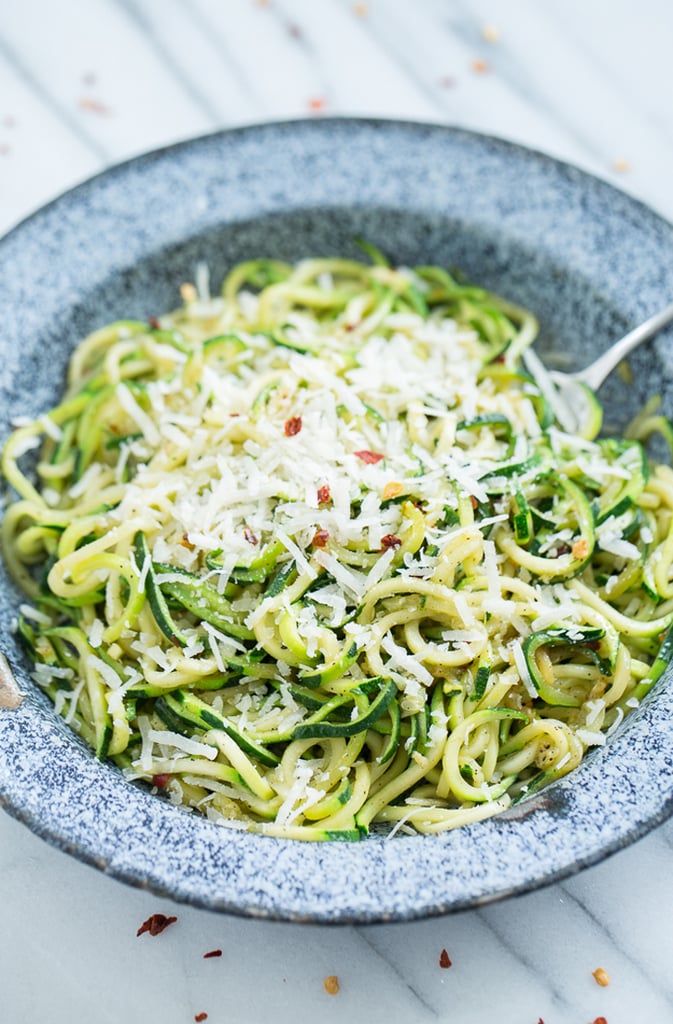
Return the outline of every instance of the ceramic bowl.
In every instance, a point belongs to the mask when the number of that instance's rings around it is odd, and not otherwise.
[[[85,333],[117,317],[146,318],[177,306],[179,286],[204,259],[216,283],[234,262],[259,255],[291,260],[310,255],[357,255],[352,238],[363,235],[401,264],[432,262],[460,268],[472,279],[536,311],[543,327],[538,352],[563,352],[579,366],[673,296],[673,229],[635,200],[578,170],[503,141],[444,127],[380,121],[338,119],[251,127],[201,138],[132,160],[79,186],[22,223],[0,243],[0,277],[4,289],[0,335],[0,432],[6,437],[11,417],[34,415],[56,401],[70,350]],[[0,803],[39,835],[117,878],[202,907],[252,916],[306,921],[363,922],[412,919],[472,906],[560,879],[636,839],[673,810],[673,691],[668,676],[604,747],[595,751],[573,774],[496,818],[439,836],[372,837],[360,844],[307,844],[234,832],[174,808],[95,760],[30,680],[29,666],[10,628],[21,597],[4,574],[0,578],[0,643],[24,698],[17,708],[0,707]],[[673,335],[669,330],[633,357],[634,383],[627,388],[617,377],[602,391],[609,425],[618,430],[650,394],[659,392],[669,413],[673,408]]]

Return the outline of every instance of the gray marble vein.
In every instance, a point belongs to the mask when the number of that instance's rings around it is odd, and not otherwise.
[[[406,975],[403,965],[393,964],[389,958],[379,947],[376,941],[376,931],[372,929],[366,929],[355,926],[354,931],[358,937],[383,963],[397,981],[401,981],[411,994],[417,1007],[425,1011],[422,1019],[436,1021],[439,1015],[436,1007],[428,1001],[427,997]]]
[[[184,71],[176,59],[179,52],[179,41],[175,39],[175,46],[169,47],[157,33],[147,8],[140,0],[112,0],[116,5],[123,10],[135,27],[147,37],[147,44],[157,55],[167,70],[175,79],[194,104],[200,108],[205,116],[210,119],[213,128],[221,124],[221,112],[191,74]]]
[[[362,20],[362,31],[366,32],[371,45],[384,51],[389,59],[406,74],[410,84],[427,105],[428,116],[435,114],[441,119],[445,119],[453,104],[438,82],[429,82],[423,71],[423,66],[418,60],[418,52],[405,45],[405,36],[404,27],[400,20],[400,12],[403,20],[408,14],[408,9],[400,11],[399,5],[391,3],[381,12]],[[344,10],[352,9],[353,5],[346,0],[341,0],[341,5]],[[415,18],[422,14],[416,9]]]
[[[628,962],[634,971],[641,976],[651,995],[661,1001],[661,1012],[667,1012],[673,1015],[673,988],[669,982],[664,989],[655,977],[649,970],[647,965],[642,958],[634,956],[628,949],[623,937],[618,935],[614,930],[607,925],[604,917],[600,917],[593,911],[585,900],[573,894],[569,886],[560,883],[558,888],[564,895],[564,901],[575,905],[590,924],[592,931],[597,935],[607,938],[621,958]]]
[[[659,829],[644,841],[605,862],[597,872],[593,869],[564,883],[564,888],[586,908],[596,922],[596,935],[605,934],[632,964],[634,973],[641,978],[643,989],[661,992],[670,1006],[673,1002],[670,963],[673,946],[673,920],[669,911],[673,903],[673,882],[669,869],[671,853],[664,834],[671,829],[670,824]]]
[[[553,1007],[568,1016],[577,1012],[579,1008],[573,1000],[569,998],[565,989],[551,971],[547,969],[543,959],[539,954],[538,944],[529,935],[523,936],[518,933],[518,928],[513,924],[512,917],[516,918],[516,905],[504,908],[500,907],[485,909],[478,912],[484,927],[491,931],[505,949],[529,972],[539,979],[550,997]]]
[[[64,128],[74,136],[84,147],[104,164],[110,162],[110,152],[96,138],[79,123],[73,113],[62,104],[55,100],[48,86],[43,80],[38,69],[27,65],[19,53],[8,41],[0,28],[0,56],[9,66],[14,73],[35,95],[46,109],[60,121]]]
[[[498,48],[497,59],[499,75],[519,96],[542,116],[567,133],[574,143],[598,163],[604,162],[604,153],[592,132],[586,127],[582,127],[576,116],[567,115],[561,99],[561,82],[557,94],[540,88],[541,82],[523,64],[511,42],[505,36],[505,40]],[[475,16],[473,8],[462,0],[456,0],[445,23],[452,35],[462,39],[473,48],[483,49],[480,32],[480,21]],[[546,42],[557,44],[562,30],[560,26],[554,31],[545,23],[548,13],[546,9],[542,11],[538,8],[527,13],[527,32],[537,21]],[[574,73],[569,67],[568,74]]]
[[[221,15],[225,14],[226,25],[226,12],[217,5],[199,0],[185,0],[185,4],[202,33],[210,37],[216,44],[220,58],[237,80],[241,89],[249,98],[252,104],[259,107],[264,102],[258,86],[254,55],[241,53],[232,47],[221,22]]]

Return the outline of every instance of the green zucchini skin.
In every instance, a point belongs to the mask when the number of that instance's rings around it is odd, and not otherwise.
[[[346,722],[330,722],[319,719],[324,709],[316,713],[312,721],[308,720],[295,728],[292,734],[292,739],[314,739],[344,737],[350,737],[367,730],[373,724],[384,714],[397,694],[397,687],[391,679],[382,683],[378,694],[372,702],[364,701],[365,706],[357,717]],[[351,694],[357,695],[357,690],[352,690]]]
[[[156,584],[156,574],[154,581],[162,595],[169,597],[179,606],[192,614],[199,620],[211,624],[222,632],[234,637],[246,640],[254,640],[254,633],[240,622],[227,599],[218,593],[216,589],[206,581],[198,579],[181,582],[168,582]],[[156,617],[154,605],[150,597],[150,604]]]
[[[582,702],[579,698],[565,693],[547,682],[540,669],[536,657],[536,652],[542,648],[561,647],[591,649],[590,645],[597,645],[605,636],[605,631],[599,628],[586,628],[571,630],[553,627],[546,630],[532,634],[523,641],[522,648],[531,679],[540,697],[546,704],[563,707],[580,707]]]
[[[311,687],[319,687],[341,678],[358,658],[359,652],[357,643],[353,642],[342,654],[340,658],[316,672],[300,672],[300,679],[304,686]]]
[[[162,633],[174,644],[182,647],[187,646],[188,640],[175,624],[170,612],[163,593],[157,582],[146,538],[143,532],[139,531],[135,534],[133,545],[136,563],[140,572],[145,571],[145,591],[154,618]]]
[[[176,690],[158,699],[155,703],[156,712],[168,724],[167,718],[173,723],[170,727],[189,734],[191,730],[185,730],[186,725],[204,731],[218,729],[224,732],[247,754],[265,766],[272,768],[279,764],[279,758],[274,753],[236,729],[207,703],[185,690]]]

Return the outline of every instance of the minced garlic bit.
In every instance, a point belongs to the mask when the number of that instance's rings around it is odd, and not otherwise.
[[[492,24],[485,24],[481,30],[481,36],[484,41],[491,43],[495,43],[499,41],[500,37],[500,31],[498,27]]]
[[[629,161],[623,158],[616,158],[613,163],[613,170],[619,173],[625,173],[629,171],[631,166]]]
[[[196,301],[198,295],[196,287],[192,283],[186,282],[180,286],[180,294],[183,300],[187,304]]]
[[[336,995],[339,991],[339,981],[337,975],[330,975],[325,978],[324,983],[324,988],[327,994],[332,995]]]
[[[400,495],[404,491],[404,486],[402,483],[395,481],[391,481],[385,485],[382,495],[382,500],[389,500]]]
[[[573,558],[583,559],[589,554],[589,547],[587,541],[584,539],[580,539],[573,544],[571,551]]]
[[[602,987],[607,987],[610,983],[610,977],[608,973],[604,968],[601,967],[592,972],[594,978],[597,984]]]

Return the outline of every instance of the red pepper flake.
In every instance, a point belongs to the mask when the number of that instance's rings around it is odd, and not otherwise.
[[[367,450],[363,450],[361,451],[357,451],[353,453],[359,459],[367,464],[375,464],[383,460],[384,456],[383,454],[374,452]]]
[[[609,1024],[604,1016],[598,1016],[593,1022],[593,1024]]]
[[[160,773],[152,776],[152,785],[158,788],[163,788],[167,785],[171,778],[171,775],[168,773]]]
[[[169,917],[161,913],[157,913],[150,916],[141,926],[137,932],[137,937],[147,932],[152,936],[160,935],[168,926],[177,921],[177,917],[173,916]]]
[[[446,950],[446,949],[442,949],[439,959],[439,966],[444,969],[452,967],[452,963]]]
[[[210,951],[203,955],[203,959],[222,957],[222,949],[215,949]]]
[[[311,544],[313,547],[322,548],[326,547],[330,535],[328,531],[319,528],[312,539]]]
[[[361,17],[366,17],[368,13],[368,8],[367,4],[363,3],[356,3],[353,7],[353,11],[356,16]]]
[[[149,324],[152,329],[156,330],[160,329],[160,323],[157,317],[151,316],[147,318]]]
[[[395,549],[401,546],[402,542],[400,538],[393,534],[387,534],[381,538],[381,550]]]
[[[326,99],[322,97],[313,97],[308,100],[308,107],[309,111],[315,113],[319,113],[323,111],[326,106]]]
[[[244,529],[244,536],[246,541],[253,546],[258,545],[259,541],[257,537],[254,533],[247,525]]]
[[[479,58],[473,60],[471,66],[474,73],[480,74],[484,74],[490,71],[490,65],[486,60]]]
[[[318,488],[317,495],[317,500],[319,504],[326,504],[331,502],[331,494],[329,485],[325,484]]]
[[[110,108],[100,101],[91,97],[82,97],[79,102],[79,105],[82,110],[97,114],[106,116],[111,114]]]
[[[285,436],[289,437],[297,435],[302,429],[302,416],[295,416],[297,417],[292,417],[285,421],[284,430]]]
[[[478,507],[478,501],[476,497],[472,495],[471,497],[470,495],[470,502],[473,509],[476,510]]]
[[[195,1015],[194,1020],[196,1024],[200,1024],[208,1018],[208,1014],[206,1012],[202,1012]]]

